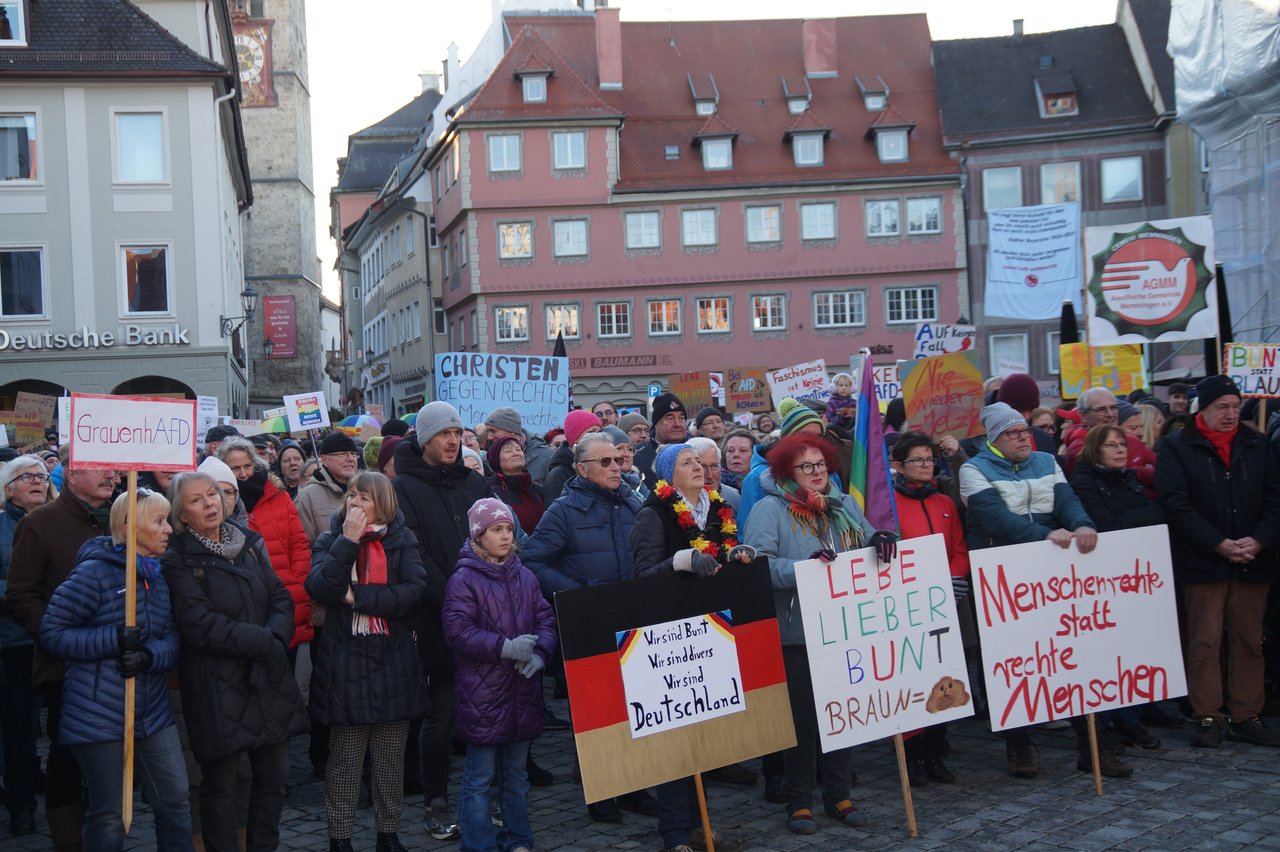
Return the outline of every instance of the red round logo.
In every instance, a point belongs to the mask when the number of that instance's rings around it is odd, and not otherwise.
[[[1026,286],[1033,288],[1037,286],[1039,282],[1038,276],[1034,274],[1028,274],[1025,279]]]

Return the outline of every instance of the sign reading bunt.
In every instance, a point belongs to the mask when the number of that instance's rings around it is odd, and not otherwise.
[[[1280,344],[1249,344],[1229,343],[1225,345],[1224,362],[1225,372],[1241,390],[1244,398],[1267,398],[1280,396]]]
[[[195,469],[200,441],[196,433],[196,401],[192,400],[88,394],[71,394],[70,425],[71,449],[69,467],[126,470],[183,471]]]
[[[880,563],[874,547],[840,553],[832,563],[810,560],[795,564],[795,572],[823,752],[828,752],[974,714],[943,535],[937,535],[901,541],[894,561]]]
[[[908,427],[937,439],[947,434],[962,439],[982,433],[980,414],[983,406],[983,377],[977,352],[970,350],[903,362],[902,367],[902,394],[904,398]]]
[[[456,408],[464,424],[484,423],[491,411],[501,407],[512,407],[521,415],[523,427],[531,433],[541,434],[563,424],[569,406],[569,359],[564,357],[451,352],[435,355],[435,399],[449,403]]]
[[[768,381],[766,376],[767,370],[763,367],[729,368],[725,373],[727,391],[726,396],[728,410],[732,413],[758,413],[770,410],[771,404]]]
[[[706,579],[674,572],[632,581],[602,584],[555,594],[555,602],[585,799],[593,802],[794,746],[795,739],[767,560],[760,558],[750,565],[733,565]]]
[[[819,400],[825,402],[831,395],[825,360],[820,359],[777,370],[767,372],[775,411],[779,407],[782,400],[786,398]]]
[[[987,259],[985,315],[1031,320],[1046,320],[1059,318],[1063,300],[1071,300],[1079,309],[1080,270],[1080,205],[1075,203],[994,209],[987,211],[989,234]]]
[[[1216,289],[1213,285],[1213,236],[1211,216],[1085,228],[1085,253],[1089,260],[1086,315],[1090,343],[1118,343],[1171,342],[1216,337],[1218,332]]]
[[[1187,694],[1178,630],[1167,528],[1160,526],[1100,534],[1096,549],[1087,555],[1045,541],[974,551],[970,554],[992,730],[1007,729],[1177,697]]]
[[[284,396],[283,400],[290,432],[297,432],[327,427],[331,424],[323,391],[311,392]]]
[[[922,323],[917,325],[915,340],[914,358],[922,358],[958,352],[975,350],[977,341],[977,330],[975,326],[934,323]]]
[[[1093,386],[1104,387],[1110,390],[1117,396],[1124,396],[1135,390],[1146,387],[1146,367],[1142,345],[1101,345],[1087,346],[1083,343],[1061,344],[1059,351],[1062,399],[1076,399],[1087,388]]]
[[[667,377],[667,389],[676,395],[684,404],[690,418],[694,417],[700,410],[713,405],[712,378],[709,371],[699,370],[673,374]]]

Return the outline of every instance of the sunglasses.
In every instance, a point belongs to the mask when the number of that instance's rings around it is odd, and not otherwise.
[[[601,468],[606,469],[614,465],[621,466],[624,460],[622,456],[603,456],[593,459],[583,459],[581,464],[588,465],[595,461]]]

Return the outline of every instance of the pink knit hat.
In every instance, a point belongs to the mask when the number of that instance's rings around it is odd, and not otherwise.
[[[482,498],[474,503],[468,511],[469,534],[472,540],[478,539],[489,527],[495,524],[505,522],[514,525],[513,515],[508,505],[496,498]]]
[[[591,427],[601,427],[601,422],[598,416],[587,410],[580,409],[569,412],[564,421],[564,433],[570,446],[575,445],[580,437]]]

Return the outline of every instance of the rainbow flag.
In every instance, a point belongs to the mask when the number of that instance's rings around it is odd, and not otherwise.
[[[862,353],[861,378],[857,402],[857,416],[853,444],[849,491],[871,524],[878,529],[898,530],[894,493],[891,483],[887,449],[884,442],[882,420],[875,390],[870,352],[864,349]]]

